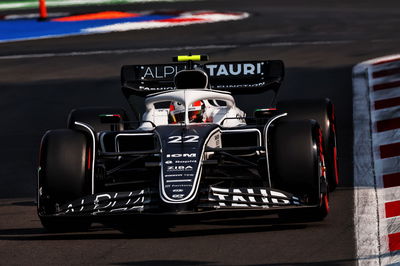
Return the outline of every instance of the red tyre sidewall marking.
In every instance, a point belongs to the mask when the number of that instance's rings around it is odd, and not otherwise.
[[[87,153],[87,170],[90,170],[91,168],[91,149],[89,146]]]
[[[329,199],[327,194],[324,195],[324,200],[325,208],[328,213],[330,212]]]
[[[319,130],[318,136],[319,140],[319,151],[321,163],[321,172],[324,177],[326,177],[326,170],[325,159],[323,153],[323,138],[322,131],[320,128]]]
[[[325,160],[324,156],[323,143],[322,130],[320,129],[318,130],[318,134],[319,144],[318,142],[319,150],[319,154],[321,162],[321,173],[325,178],[326,180],[326,173]],[[328,193],[324,193],[326,194],[321,194],[321,199],[320,206],[325,208],[326,212],[329,213],[330,207],[329,209],[329,204]]]
[[[335,180],[337,186],[339,182],[338,168],[337,161],[337,150],[336,145],[333,149],[334,155],[334,166]]]
[[[322,131],[320,128],[318,132],[319,136],[319,152],[321,163],[321,173],[326,179],[326,170],[324,157],[323,152],[323,136]],[[321,201],[320,206],[325,208],[328,214],[330,210],[329,204],[328,193],[326,193],[321,195]]]
[[[336,125],[335,118],[335,108],[334,104],[332,104],[332,108],[330,118],[331,121],[330,122],[332,133],[335,138],[333,144],[333,162],[334,166],[335,182],[337,186],[339,182],[339,177],[337,159],[337,155],[336,136],[336,128],[335,123]]]

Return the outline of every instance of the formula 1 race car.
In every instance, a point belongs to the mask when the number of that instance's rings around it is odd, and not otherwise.
[[[283,61],[275,60],[244,62],[215,62],[202,64],[209,56],[176,56],[173,63],[152,65],[123,65],[121,72],[122,91],[132,108],[135,119],[129,120],[126,111],[121,108],[105,107],[93,107],[73,109],[68,117],[68,129],[49,130],[42,138],[38,176],[38,214],[44,227],[51,231],[85,229],[94,221],[130,221],[127,227],[142,219],[155,222],[159,216],[180,217],[213,213],[230,213],[246,210],[276,212],[282,217],[300,217],[308,221],[322,220],[329,212],[329,192],[334,190],[338,182],[335,122],[334,107],[329,99],[286,102],[276,103],[276,96],[284,75]],[[260,95],[266,92],[273,92],[272,101],[266,109],[266,103],[257,109],[248,102],[254,113],[245,112],[237,106],[237,100],[244,95]]]

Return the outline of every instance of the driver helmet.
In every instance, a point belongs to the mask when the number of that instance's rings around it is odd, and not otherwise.
[[[188,109],[188,114],[189,122],[203,122],[203,115],[205,107],[203,102],[201,101],[197,101],[190,105]],[[170,113],[171,123],[177,123],[184,122],[185,118],[185,108],[183,104],[179,102],[171,102],[170,107]]]

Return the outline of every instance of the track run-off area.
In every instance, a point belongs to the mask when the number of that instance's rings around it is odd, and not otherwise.
[[[398,238],[397,169],[385,169],[386,160],[396,161],[397,146],[385,146],[397,143],[398,93],[397,78],[398,66],[369,63],[360,70],[354,66],[371,59],[399,53],[400,41],[398,9],[400,5],[399,1],[313,1],[303,2],[288,0],[278,2],[259,0],[240,1],[214,0],[140,3],[52,7],[48,1],[49,13],[55,19],[108,12],[123,14],[159,14],[177,17],[177,14],[211,14],[247,14],[246,18],[208,23],[149,28],[69,36],[57,36],[14,41],[10,40],[0,43],[0,114],[2,118],[0,167],[0,256],[6,265],[58,264],[119,265],[384,265],[397,263]],[[124,235],[118,231],[100,224],[94,224],[89,232],[81,233],[49,234],[42,229],[35,210],[36,172],[40,140],[47,129],[65,128],[68,112],[73,108],[85,106],[119,106],[129,109],[120,91],[119,77],[120,67],[125,64],[167,63],[172,56],[189,52],[207,54],[215,61],[282,59],[286,66],[286,76],[279,95],[279,100],[330,97],[335,104],[337,124],[340,181],[338,189],[330,195],[331,214],[323,221],[311,223],[290,223],[281,221],[274,215],[208,221],[187,225],[178,225],[165,234],[151,233],[135,237]],[[0,15],[6,23],[20,22],[35,13],[35,9],[14,9],[0,10]],[[252,104],[263,106],[265,98],[239,98],[238,106]],[[357,98],[356,82],[363,82],[365,89],[362,99]],[[368,193],[368,197],[358,199],[360,190]],[[359,160],[362,156],[371,158],[362,165]],[[390,88],[383,89],[379,84],[395,84]],[[369,144],[371,150],[365,149],[358,141]],[[359,228],[371,228],[366,230],[367,238]],[[367,89],[372,89],[372,94],[366,94]]]

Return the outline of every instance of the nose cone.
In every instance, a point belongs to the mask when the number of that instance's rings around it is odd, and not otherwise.
[[[201,175],[203,155],[205,147],[212,137],[219,133],[219,126],[211,124],[196,124],[188,126],[159,126],[156,130],[161,141],[162,153],[161,161],[162,165],[160,179],[160,195],[162,200],[167,203],[180,204],[187,203],[193,200],[196,196],[200,181]]]

